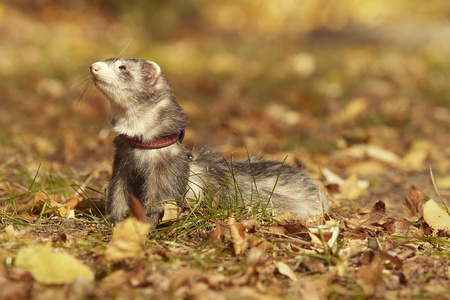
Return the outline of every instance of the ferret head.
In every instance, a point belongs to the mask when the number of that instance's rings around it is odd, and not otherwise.
[[[168,135],[178,132],[185,128],[187,120],[178,104],[176,103],[171,86],[163,74],[160,67],[154,62],[138,59],[113,58],[91,64],[90,71],[92,80],[99,90],[106,96],[110,103],[113,115],[113,128],[116,132],[130,136],[138,136],[146,140],[150,140],[155,137]]]
[[[124,107],[131,105],[149,101],[152,102],[156,101],[168,92],[171,93],[171,88],[168,82],[166,81],[159,65],[153,62],[139,59],[112,58],[100,62],[96,62],[90,66],[90,71],[92,80],[99,90],[103,92],[113,106],[116,105]]]

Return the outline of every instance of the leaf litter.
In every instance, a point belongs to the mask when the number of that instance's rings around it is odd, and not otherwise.
[[[234,6],[233,1],[195,7],[199,23],[184,22],[182,27],[193,36],[173,45],[155,38],[151,50],[138,54],[143,57],[154,57],[163,61],[191,120],[185,142],[198,147],[211,144],[228,155],[244,156],[249,152],[280,160],[288,156],[287,162],[306,170],[325,185],[334,211],[303,222],[288,214],[275,216],[225,211],[212,213],[206,208],[183,207],[168,203],[165,209],[163,227],[151,230],[132,218],[112,228],[105,220],[102,189],[109,176],[112,137],[105,128],[109,121],[106,106],[95,93],[85,93],[81,109],[66,82],[72,81],[74,67],[67,60],[67,53],[71,53],[74,62],[93,62],[92,55],[76,52],[80,45],[96,45],[108,28],[112,36],[123,36],[127,29],[110,26],[115,13],[112,7],[109,18],[100,15],[97,8],[69,12],[55,4],[28,14],[26,9],[8,3],[0,7],[7,38],[2,45],[3,61],[0,75],[13,79],[0,82],[4,96],[0,113],[1,148],[0,177],[0,246],[0,285],[0,297],[5,299],[50,298],[182,298],[217,299],[332,298],[447,298],[450,275],[448,208],[449,137],[447,71],[450,67],[444,42],[420,43],[416,51],[390,45],[384,39],[392,31],[375,25],[380,19],[368,14],[390,9],[391,16],[417,10],[426,15],[426,11],[412,4],[379,3],[370,9],[353,10],[340,6],[340,25],[333,27],[333,18],[308,18],[324,13],[322,5],[311,3],[301,8],[278,5],[277,14],[267,2]],[[381,31],[379,44],[332,44],[316,36],[317,31],[331,28],[345,39],[347,20],[356,20]],[[284,35],[286,47],[259,39],[245,51],[233,37],[260,33],[270,40],[276,27],[293,21],[288,17],[291,10],[306,17]],[[228,44],[213,50],[217,40],[210,40],[200,27],[227,37]],[[44,60],[69,68],[39,73],[42,60],[39,55],[49,55]],[[136,30],[135,48],[145,48],[146,33]],[[37,38],[52,41],[52,51],[48,53],[35,42]],[[145,221],[138,204],[132,209],[135,219]],[[87,37],[72,22],[78,18],[86,28]],[[240,22],[229,22],[234,12],[243,17]],[[222,12],[219,18],[211,18],[216,8]],[[361,7],[351,0],[345,0],[349,7]],[[167,15],[156,10],[155,21]],[[259,54],[262,47],[275,58]],[[181,20],[193,17],[178,11]],[[108,42],[116,55],[117,42]],[[311,43],[303,43],[301,36],[309,36]],[[72,39],[55,39],[49,33]],[[426,170],[433,165],[434,177]]]

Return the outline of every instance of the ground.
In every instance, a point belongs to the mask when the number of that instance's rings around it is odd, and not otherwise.
[[[2,35],[0,69],[1,104],[0,117],[0,259],[1,298],[197,298],[201,299],[258,298],[447,298],[450,281],[448,207],[450,203],[450,89],[448,84],[450,44],[448,2],[368,1],[343,0],[325,4],[321,1],[287,1],[275,4],[270,1],[232,1],[212,3],[203,0],[154,2],[79,1],[75,4],[52,0],[32,1],[23,0],[0,3],[0,31]],[[276,217],[209,206],[196,208],[188,207],[178,220],[169,220],[158,230],[125,231],[112,228],[104,218],[104,187],[110,175],[113,137],[108,103],[90,82],[88,68],[93,62],[117,56],[146,58],[159,63],[174,88],[177,99],[190,119],[184,144],[189,148],[213,147],[228,157],[245,157],[248,152],[269,159],[283,160],[305,170],[324,185],[333,211],[304,223],[287,216]],[[117,259],[117,242],[137,251]]]

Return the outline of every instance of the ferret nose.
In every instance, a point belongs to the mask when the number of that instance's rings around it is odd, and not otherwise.
[[[96,75],[100,70],[100,65],[96,63],[95,63],[91,65],[90,68],[90,72],[92,75]]]

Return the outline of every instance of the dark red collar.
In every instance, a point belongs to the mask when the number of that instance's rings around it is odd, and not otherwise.
[[[185,132],[184,128],[181,132],[172,134],[167,136],[156,138],[148,142],[144,142],[141,138],[135,137],[130,137],[123,134],[118,135],[123,139],[123,140],[134,146],[138,148],[149,149],[158,149],[166,147],[171,145],[177,142],[178,141],[182,142],[184,138]]]

